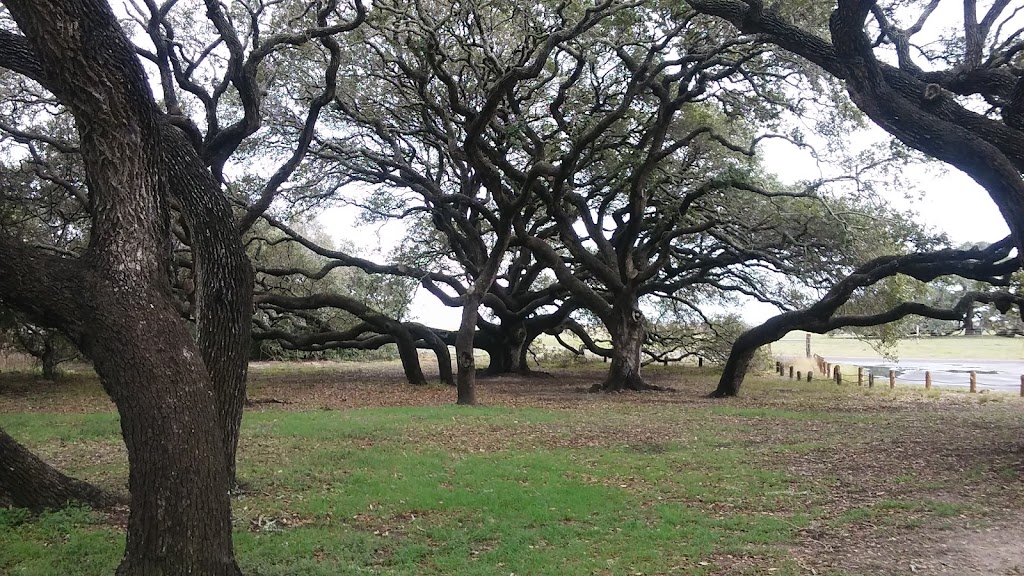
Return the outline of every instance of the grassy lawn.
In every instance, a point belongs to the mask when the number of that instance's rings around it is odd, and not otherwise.
[[[244,489],[234,500],[237,557],[248,575],[425,574],[611,574],[905,574],[943,565],[966,569],[978,563],[955,543],[981,530],[1015,531],[1024,526],[1021,460],[1024,449],[1024,402],[1010,396],[860,389],[755,378],[742,398],[721,402],[703,397],[714,385],[710,371],[651,369],[651,380],[678,388],[675,393],[595,395],[578,391],[600,375],[600,365],[559,372],[555,378],[503,378],[479,383],[480,408],[453,407],[454,391],[438,386],[415,388],[403,384],[395,365],[310,365],[254,369],[249,397],[258,401],[245,417],[239,464]],[[65,471],[112,489],[123,490],[128,474],[116,416],[95,383],[85,376],[56,386],[0,376],[0,426]],[[0,574],[91,575],[113,573],[123,546],[123,519],[76,508],[31,518],[20,510],[0,510]],[[992,539],[986,557],[1008,570],[1020,553],[1015,538]]]

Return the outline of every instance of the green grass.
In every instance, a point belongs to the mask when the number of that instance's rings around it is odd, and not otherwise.
[[[775,554],[771,547],[786,543],[807,520],[790,489],[792,480],[782,471],[763,468],[739,448],[700,441],[632,445],[612,436],[607,446],[587,448],[557,447],[566,437],[554,429],[552,447],[500,449],[501,439],[478,446],[474,437],[443,447],[432,441],[455,427],[472,427],[485,436],[529,430],[539,425],[589,426],[600,414],[573,415],[536,409],[380,408],[345,412],[261,412],[246,416],[240,474],[248,488],[235,502],[236,547],[240,563],[247,574],[472,574],[713,573],[718,554]],[[0,515],[0,572],[14,574],[109,574],[120,556],[121,536],[88,511],[72,510],[33,518],[12,510]],[[28,444],[45,445],[85,441],[118,444],[117,420],[112,414],[46,415],[5,414],[0,423]],[[610,414],[612,422],[627,416]]]
[[[953,503],[933,500],[897,500],[883,499],[869,506],[852,508],[833,521],[834,525],[840,526],[846,524],[868,523],[906,529],[921,527],[926,517],[939,518],[948,518],[974,511],[974,508]]]
[[[897,356],[905,358],[1015,360],[1024,358],[1024,337],[1013,338],[994,336],[964,336],[930,337],[923,336],[919,338],[909,338],[900,340],[896,349]],[[878,357],[879,353],[866,342],[841,334],[827,335],[811,334],[812,342],[812,352],[826,358],[834,357]],[[803,357],[805,353],[805,332],[795,330],[771,345],[772,353],[777,356],[790,356]]]
[[[908,472],[901,457],[894,457],[889,476],[863,478],[865,486],[852,491],[868,500],[833,495],[844,487],[835,468],[806,469],[842,449],[875,469],[883,464],[879,441],[912,433],[936,434],[936,447],[961,436],[939,411],[924,412],[923,419],[888,413],[901,398],[928,402],[923,396],[753,378],[742,399],[714,403],[684,390],[673,395],[612,398],[579,394],[577,407],[408,407],[332,410],[262,410],[245,414],[238,471],[245,488],[233,501],[236,554],[244,573],[251,576],[363,574],[424,575],[560,574],[805,574],[791,553],[806,528],[824,526],[842,533],[850,527],[883,526],[909,529],[955,520],[960,513],[980,515],[981,505],[923,494],[926,481],[946,486],[983,486],[982,479],[1014,485],[1012,463],[982,460],[936,471]],[[124,535],[101,515],[77,508],[32,517],[21,511],[0,509],[0,574],[88,576],[111,573],[120,560]],[[123,489],[127,473],[117,415],[108,409],[85,413],[29,412],[30,396],[9,402],[0,414],[0,427],[67,471],[112,489]],[[1010,398],[1005,403],[975,404],[984,428],[1013,439],[1021,404]],[[704,372],[694,372],[701,394],[713,384]],[[954,410],[955,422],[968,416]]]

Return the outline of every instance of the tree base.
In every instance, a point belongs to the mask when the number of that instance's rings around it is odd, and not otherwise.
[[[492,371],[488,368],[478,370],[477,375],[478,378],[495,378],[505,376],[512,376],[528,378],[547,378],[551,377],[551,373],[545,371],[535,370],[528,368],[523,368],[500,371]]]
[[[671,392],[676,391],[671,388],[648,384],[645,380],[637,374],[628,376],[610,377],[600,383],[594,384],[588,391],[592,393],[603,392],[622,392],[633,391],[637,392],[656,391]]]
[[[723,389],[719,388],[711,392],[708,396],[710,398],[730,398],[738,396],[738,391],[734,390]]]
[[[232,558],[218,558],[202,562],[185,562],[180,559],[171,559],[165,562],[153,561],[147,561],[135,563],[125,561],[115,570],[115,576],[138,576],[184,574],[201,574],[205,576],[243,576],[241,571]]]

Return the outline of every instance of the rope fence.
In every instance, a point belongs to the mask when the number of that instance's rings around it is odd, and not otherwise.
[[[923,384],[925,389],[931,389],[934,384],[957,386],[967,385],[971,393],[976,393],[978,389],[978,383],[977,372],[972,370],[967,373],[967,378],[955,381],[949,380],[935,380],[927,369],[924,373],[924,379],[920,380],[903,377],[898,378],[901,383],[916,384]],[[844,384],[844,377],[848,377],[852,385],[854,373],[844,374],[842,365],[829,363],[824,357],[814,354],[813,359],[819,375],[840,385]],[[789,379],[805,380],[811,383],[815,371],[809,369],[805,373],[791,364],[787,364],[780,360],[776,364],[776,373],[785,378],[787,371]],[[876,373],[861,366],[853,366],[856,368],[855,379],[858,386],[866,385],[872,389],[875,385]],[[890,389],[895,388],[897,381],[897,371],[893,369],[888,369],[888,375],[882,375],[883,382],[887,381]],[[1024,398],[1024,375],[1020,375],[1020,396]]]

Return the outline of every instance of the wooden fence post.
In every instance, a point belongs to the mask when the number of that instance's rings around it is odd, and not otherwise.
[[[802,381],[802,371],[797,371],[796,374],[796,380],[798,381]]]
[[[970,373],[970,393],[977,393],[977,381],[976,372],[972,370]]]
[[[807,332],[805,340],[805,352],[806,358],[811,358],[811,334]]]
[[[925,389],[930,389],[932,386],[932,382],[931,375],[930,371],[926,371],[925,376]]]
[[[1020,395],[1022,397],[1024,397],[1024,375],[1021,376]]]
[[[813,370],[809,370],[806,376],[806,380],[809,384],[812,380],[812,378]],[[1024,385],[1022,385],[1022,396],[1024,396]],[[1022,377],[1022,380],[1024,380],[1024,377]]]
[[[889,372],[889,379],[890,389],[894,389],[896,377],[895,376],[895,370],[890,369]]]
[[[833,370],[835,383],[838,385],[842,383],[841,369],[840,365],[835,365]]]
[[[862,386],[863,384],[863,367],[858,367],[857,372],[857,381],[858,387]]]
[[[792,366],[789,366],[789,378],[792,379],[794,378],[794,366],[790,365]]]
[[[869,371],[868,378],[868,386],[869,388],[873,388],[874,384],[874,374],[870,372]]]

